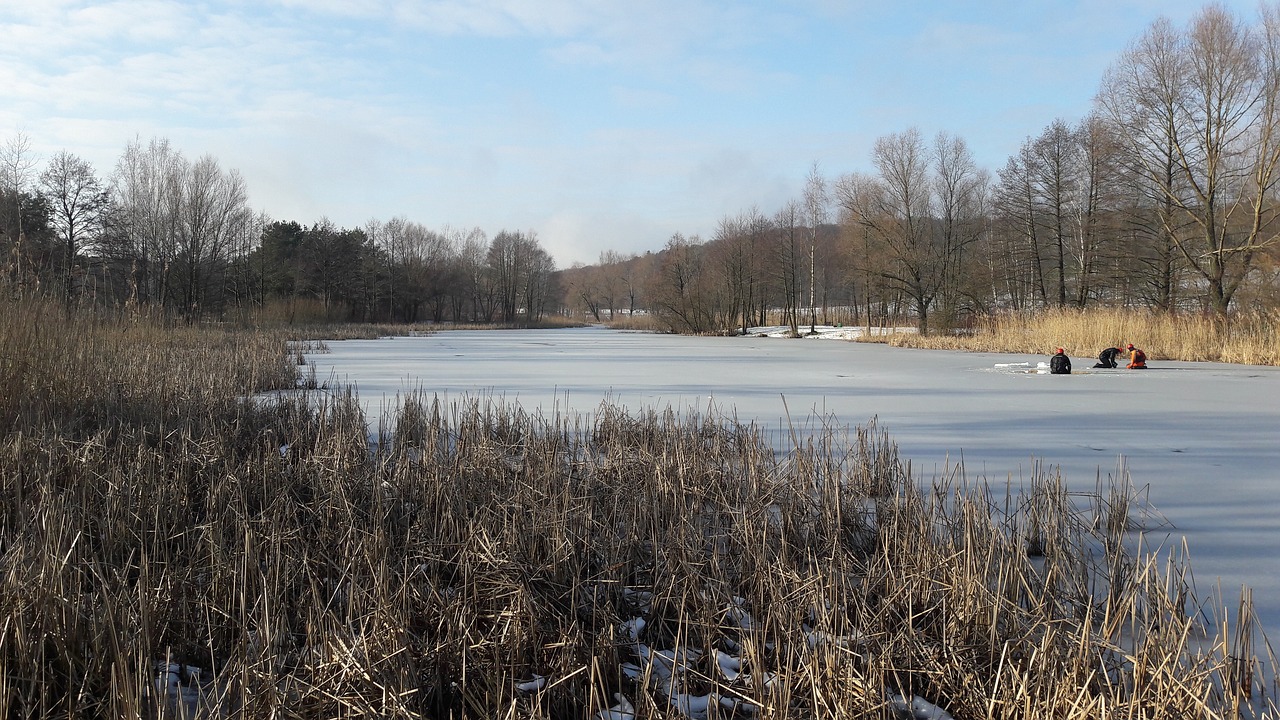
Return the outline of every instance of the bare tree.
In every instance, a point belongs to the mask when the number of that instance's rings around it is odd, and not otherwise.
[[[872,158],[879,175],[869,182],[847,183],[840,201],[852,220],[866,229],[886,261],[877,265],[876,272],[909,297],[914,305],[919,331],[926,335],[929,330],[929,314],[943,281],[946,260],[935,243],[931,217],[932,193],[929,181],[929,151],[918,129],[913,128],[907,131],[878,138],[873,148]]]
[[[821,173],[816,160],[812,165],[807,176],[803,200],[810,232],[809,257],[809,299],[810,333],[816,333],[816,260],[819,230],[827,219],[828,206],[830,201],[825,180]]]
[[[1186,236],[1185,215],[1177,208],[1174,198],[1185,194],[1179,169],[1177,144],[1179,109],[1185,90],[1181,35],[1169,20],[1163,18],[1156,20],[1104,77],[1098,99],[1099,115],[1109,122],[1122,150],[1121,160],[1129,198],[1129,237],[1132,251],[1126,259],[1135,266],[1138,290],[1157,308],[1171,311],[1177,303],[1179,238]]]
[[[1110,124],[1095,113],[1085,118],[1074,130],[1078,152],[1077,198],[1073,204],[1075,244],[1074,251],[1077,263],[1075,302],[1079,307],[1084,307],[1094,295],[1107,247],[1122,248],[1115,221],[1124,187],[1124,171],[1117,138]],[[1122,257],[1121,253],[1112,251],[1111,258]]]
[[[533,323],[541,321],[547,310],[547,305],[558,293],[555,277],[555,261],[537,241],[536,235],[529,231],[528,236],[532,246],[529,250],[526,278],[522,289],[523,299],[523,309],[528,322]]]
[[[12,221],[8,225],[12,249],[15,276],[20,284],[31,269],[26,267],[25,257],[31,252],[25,246],[27,240],[24,225],[24,201],[37,161],[36,155],[32,152],[30,139],[24,132],[18,132],[6,141],[5,145],[0,148],[0,187],[12,200]]]
[[[251,220],[244,181],[237,171],[224,172],[215,158],[207,154],[193,164],[181,166],[174,257],[179,272],[175,278],[180,310],[190,319],[199,317],[213,304],[221,302],[223,288],[217,284],[223,277],[229,257],[242,226]]]
[[[562,273],[562,286],[566,294],[565,304],[570,307],[580,307],[585,318],[593,318],[597,322],[603,322],[602,309],[603,305],[602,294],[599,288],[601,272],[600,266],[590,266],[580,263],[575,264]]]
[[[415,223],[415,230],[411,235],[411,262],[408,275],[413,286],[420,289],[424,302],[430,309],[432,320],[438,322],[444,320],[452,294],[456,292],[459,284],[457,257],[460,233],[447,226],[436,232]]]
[[[792,337],[799,337],[799,300],[803,249],[800,245],[802,229],[801,224],[802,207],[797,201],[789,201],[774,216],[774,225],[776,229],[773,255],[776,259],[775,272],[780,285],[780,290],[784,319]]]
[[[486,234],[478,228],[473,228],[461,241],[458,254],[462,286],[461,292],[467,296],[467,307],[463,309],[468,319],[489,322],[495,318],[497,303],[497,294],[494,286],[490,281],[486,263],[490,244]]]
[[[716,305],[726,307],[729,324],[737,317],[743,335],[753,325],[765,323],[768,301],[765,286],[761,251],[773,226],[755,206],[735,217],[722,217],[713,241],[710,264],[722,286]],[[681,242],[668,248],[684,248],[687,241],[680,237]]]
[[[518,232],[502,231],[494,239],[489,247],[487,258],[488,268],[494,283],[503,322],[517,322],[522,314],[529,323],[539,320],[553,291],[550,276],[554,270],[554,262],[541,246],[534,232]]]
[[[865,309],[864,317],[869,332],[872,320],[873,289],[879,276],[879,257],[873,252],[871,240],[871,226],[860,219],[882,191],[877,178],[864,173],[850,173],[839,178],[834,186],[839,210],[842,232],[849,247],[853,274],[861,274],[863,278],[862,286],[863,294],[854,298],[856,304],[860,299]]]
[[[460,306],[454,297],[465,285],[459,254],[466,239],[466,232],[447,227],[434,231],[418,223],[399,216],[388,221],[379,230],[377,245],[387,255],[389,263],[388,293],[393,311],[403,321],[417,321],[424,306],[429,306],[432,320],[442,321],[447,312],[460,313]]]
[[[1031,143],[1027,170],[1038,193],[1040,208],[1037,217],[1050,243],[1054,272],[1054,303],[1060,307],[1066,304],[1068,295],[1066,262],[1069,244],[1071,214],[1078,186],[1076,160],[1077,154],[1076,137],[1064,120],[1057,119]]]
[[[233,240],[234,244],[232,266],[228,286],[234,304],[238,307],[250,306],[260,308],[265,303],[266,289],[266,270],[264,254],[259,251],[264,235],[273,222],[271,217],[264,211],[259,211],[240,226]]]
[[[1165,21],[1157,21],[1108,71],[1098,98],[1104,114],[1119,127],[1133,166],[1195,230],[1185,233],[1173,217],[1161,217],[1167,236],[1206,287],[1206,306],[1223,316],[1260,250],[1275,242],[1273,194],[1280,151],[1280,51],[1280,25],[1275,8],[1264,5],[1261,28],[1249,28],[1220,5],[1209,5],[1180,33]]]
[[[607,309],[610,320],[614,320],[622,296],[625,291],[621,276],[624,259],[617,251],[609,250],[600,253],[593,285],[602,309]]]
[[[634,317],[639,303],[641,290],[640,273],[641,259],[635,254],[623,256],[616,256],[619,269],[617,279],[621,284],[626,297],[628,314],[629,317]]]
[[[1016,156],[1011,157],[998,175],[999,179],[995,197],[995,208],[1003,221],[1007,241],[1005,259],[1006,291],[1015,308],[1033,301],[1048,304],[1047,288],[1043,268],[1039,193],[1032,169],[1035,162],[1029,138]]]
[[[980,238],[984,227],[985,201],[988,179],[987,173],[977,167],[965,141],[960,137],[941,132],[935,139],[933,151],[933,185],[937,218],[934,224],[937,251],[941,257],[939,299],[944,317],[949,322],[954,322],[963,298],[973,298],[974,294],[967,286],[968,270],[965,263],[968,251]]]
[[[726,294],[714,290],[705,260],[707,247],[696,237],[686,238],[677,232],[669,239],[658,260],[655,276],[650,285],[652,309],[672,330],[700,334],[723,329],[723,324],[733,321],[733,311],[727,303]],[[730,246],[717,243],[718,250],[723,251]]]
[[[71,305],[77,293],[77,277],[82,277],[85,271],[78,263],[81,252],[92,247],[99,237],[103,216],[108,206],[109,196],[103,189],[91,164],[64,150],[55,154],[40,177],[40,186],[50,201],[52,212],[52,225],[56,231],[63,255],[62,262],[64,300]]]
[[[32,152],[30,139],[24,132],[18,132],[6,141],[5,145],[0,150],[0,186],[13,192],[15,197],[19,197],[26,189],[33,178],[33,173],[38,161],[36,155]],[[13,229],[15,241],[19,239],[23,232],[21,207],[16,205],[15,210],[16,227]]]
[[[111,185],[114,207],[110,252],[119,259],[131,263],[130,299],[138,303],[167,303],[170,299],[170,281],[175,259],[182,192],[182,183],[187,161],[163,139],[154,138],[145,146],[138,140],[131,141],[117,162]]]

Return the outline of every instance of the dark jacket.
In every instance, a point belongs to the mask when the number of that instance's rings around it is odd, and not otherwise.
[[[1068,356],[1064,353],[1058,353],[1051,357],[1049,365],[1051,374],[1070,374],[1072,370],[1071,362]]]
[[[1098,368],[1116,368],[1118,365],[1116,358],[1122,350],[1116,347],[1110,347],[1103,350],[1099,355],[1099,362],[1093,367]]]

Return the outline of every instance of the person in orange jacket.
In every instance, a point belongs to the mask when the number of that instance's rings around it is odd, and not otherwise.
[[[1126,367],[1129,369],[1146,369],[1146,354],[1140,349],[1136,348],[1130,343],[1126,346],[1130,354],[1130,361]]]

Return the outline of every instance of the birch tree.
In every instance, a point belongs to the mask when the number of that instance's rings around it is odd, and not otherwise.
[[[18,132],[7,140],[0,148],[0,188],[8,200],[1,216],[8,216],[6,227],[12,247],[11,251],[14,278],[20,284],[25,283],[28,275],[35,275],[35,270],[30,265],[29,257],[33,254],[27,244],[28,239],[25,224],[25,216],[29,210],[30,198],[27,193],[38,160],[31,148],[30,138],[24,132]]]
[[[809,227],[809,269],[808,298],[810,326],[810,333],[816,333],[816,286],[817,282],[816,261],[818,239],[821,226],[827,221],[828,206],[830,201],[826,181],[820,172],[816,160],[807,175],[803,201]]]
[[[111,246],[108,252],[131,265],[129,300],[140,304],[169,302],[171,271],[175,257],[182,190],[183,175],[187,164],[182,155],[171,147],[167,139],[154,138],[144,145],[138,140],[131,141],[117,162],[110,187],[115,206],[112,218]]]

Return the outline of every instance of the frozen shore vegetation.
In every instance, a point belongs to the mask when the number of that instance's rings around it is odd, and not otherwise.
[[[1139,541],[1141,498],[1120,477],[1090,493],[1068,493],[1056,475],[1041,472],[1021,487],[990,486],[955,475],[919,482],[878,428],[798,427],[789,449],[779,453],[756,427],[725,417],[602,407],[590,416],[532,414],[515,404],[414,393],[399,399],[387,439],[371,452],[359,400],[352,393],[293,390],[264,401],[235,399],[274,386],[296,386],[297,367],[280,338],[210,329],[159,329],[34,313],[5,314],[0,492],[0,713],[7,717],[119,717],[730,718],[855,717],[973,718],[1226,717],[1272,712],[1271,660],[1244,603],[1228,612],[1191,594],[1179,548],[1146,549]]]

